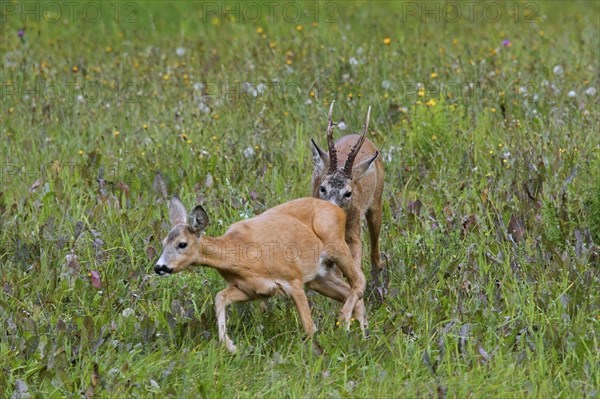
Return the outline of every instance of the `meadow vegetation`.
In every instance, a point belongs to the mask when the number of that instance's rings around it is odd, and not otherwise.
[[[241,9],[243,2],[122,2],[42,3],[3,1],[0,29],[1,94],[0,133],[0,398],[236,397],[243,398],[558,397],[597,397],[600,378],[600,261],[600,112],[599,108],[600,10],[599,2],[426,2],[390,2],[257,3],[263,8]],[[388,271],[388,287],[383,303],[366,298],[372,337],[364,340],[357,325],[348,333],[334,326],[339,304],[313,293],[309,297],[324,355],[319,357],[302,340],[303,332],[291,299],[230,306],[228,329],[240,352],[231,356],[218,342],[213,296],[226,285],[215,271],[203,268],[164,279],[154,275],[153,267],[168,229],[167,198],[177,194],[188,207],[201,202],[212,220],[207,234],[221,235],[230,224],[286,201],[310,194],[310,137],[324,147],[328,105],[336,99],[336,120],[344,122],[335,137],[360,131],[368,105],[373,107],[369,137],[381,150],[386,172],[381,246]],[[369,280],[366,247],[363,268]]]

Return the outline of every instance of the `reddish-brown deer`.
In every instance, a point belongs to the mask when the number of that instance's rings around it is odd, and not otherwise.
[[[322,151],[312,139],[314,169],[312,179],[312,195],[337,205],[343,209],[347,217],[345,233],[345,239],[351,251],[357,268],[361,267],[362,244],[361,235],[361,219],[366,217],[370,241],[370,253],[373,281],[375,287],[383,267],[380,252],[379,242],[382,219],[382,197],[384,185],[384,165],[377,148],[366,136],[368,130],[371,108],[369,108],[361,135],[347,135],[341,138],[334,144],[333,137],[334,123],[332,117],[335,100],[329,108],[327,134],[328,152]]]
[[[188,215],[184,206],[176,197],[169,202],[169,217],[172,228],[163,242],[163,252],[155,267],[155,271],[159,276],[179,272],[193,265],[202,265],[216,269],[227,282],[227,287],[216,295],[215,300],[219,339],[231,353],[237,350],[226,331],[226,306],[232,303],[264,298],[279,295],[291,297],[296,305],[306,334],[312,338],[315,329],[305,291],[305,286],[344,304],[337,319],[349,326],[352,316],[359,321],[363,329],[368,325],[362,297],[366,283],[362,270],[355,268],[350,250],[344,239],[346,220],[344,212],[338,207],[316,198],[304,198],[291,201],[270,209],[256,217],[234,223],[222,237],[210,237],[202,234],[208,223],[208,216],[199,204]],[[348,283],[338,276],[338,269],[342,271]]]

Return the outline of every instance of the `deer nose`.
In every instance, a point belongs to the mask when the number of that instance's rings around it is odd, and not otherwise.
[[[160,275],[170,274],[174,271],[165,265],[161,265],[157,264],[154,269],[157,274]]]

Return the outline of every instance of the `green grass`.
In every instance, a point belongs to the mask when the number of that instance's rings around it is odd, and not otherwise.
[[[2,85],[0,223],[0,397],[249,397],[395,398],[400,397],[597,397],[599,381],[599,278],[600,212],[599,7],[597,2],[538,2],[490,3],[503,7],[497,23],[476,4],[472,22],[442,16],[445,3],[427,2],[435,14],[425,21],[420,3],[292,3],[307,13],[297,21],[285,21],[282,5],[253,23],[251,10],[243,11],[237,23],[206,8],[220,3],[178,2],[118,3],[119,15],[105,3],[96,3],[103,15],[82,21],[82,2],[71,19],[42,3],[24,16],[10,6],[24,3],[2,2],[0,81]],[[367,298],[372,337],[366,340],[354,329],[348,334],[333,327],[340,305],[317,295],[310,296],[317,336],[326,353],[318,358],[303,342],[300,322],[291,300],[275,299],[263,310],[259,303],[229,307],[229,330],[241,353],[231,356],[218,343],[213,297],[225,284],[217,273],[206,268],[163,279],[153,276],[153,266],[168,228],[165,197],[178,194],[189,207],[201,200],[212,221],[207,234],[220,235],[233,222],[310,192],[310,137],[323,145],[328,104],[336,98],[335,120],[345,120],[348,133],[359,131],[368,106],[373,105],[370,138],[382,149],[386,171],[382,244],[390,274],[389,292],[381,306]],[[267,86],[254,97],[243,84]],[[93,287],[90,272],[100,273],[101,289]],[[467,5],[459,4],[466,18]]]

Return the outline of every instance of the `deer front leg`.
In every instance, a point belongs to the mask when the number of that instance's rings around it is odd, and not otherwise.
[[[215,305],[217,317],[219,340],[221,343],[225,343],[227,350],[232,353],[235,353],[237,349],[236,347],[228,336],[226,330],[226,308],[229,304],[239,302],[247,301],[251,299],[247,294],[232,285],[228,285],[226,288],[218,293],[215,298]]]

